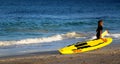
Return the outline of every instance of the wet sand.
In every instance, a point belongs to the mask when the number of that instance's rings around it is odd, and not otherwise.
[[[98,49],[94,51],[87,52],[78,54],[64,55],[59,54],[59,52],[57,51],[43,52],[27,54],[15,56],[3,57],[0,58],[0,64],[120,64],[120,45],[114,44],[115,45],[110,45],[106,47],[99,49]]]

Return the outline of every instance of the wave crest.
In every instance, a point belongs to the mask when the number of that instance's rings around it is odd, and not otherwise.
[[[6,46],[15,45],[19,45],[30,44],[41,43],[50,42],[57,41],[65,39],[74,38],[78,37],[82,37],[85,36],[80,34],[80,33],[73,32],[69,32],[71,33],[62,34],[54,35],[50,37],[36,38],[32,38],[20,40],[15,41],[17,40],[13,41],[0,41],[0,46]]]

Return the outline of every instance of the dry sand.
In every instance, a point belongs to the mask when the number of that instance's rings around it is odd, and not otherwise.
[[[117,45],[112,45],[105,47],[104,48],[89,52],[82,53],[78,54],[66,55],[62,55],[57,52],[59,51],[54,51],[39,53],[35,53],[22,55],[16,56],[6,57],[0,58],[0,64],[120,64],[120,45],[119,45],[115,44]]]

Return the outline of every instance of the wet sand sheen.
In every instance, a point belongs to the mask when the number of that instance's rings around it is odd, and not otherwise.
[[[77,54],[67,55],[62,55],[58,53],[60,52],[56,51],[53,51],[40,53],[36,53],[21,55],[17,56],[5,57],[0,58],[0,64],[120,64],[120,45],[109,45],[111,46],[104,47],[104,48],[89,52]]]

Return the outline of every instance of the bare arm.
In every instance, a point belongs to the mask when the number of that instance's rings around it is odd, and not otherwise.
[[[100,30],[100,38],[102,38],[102,30]]]

